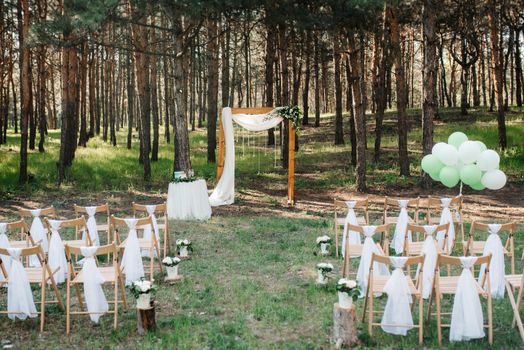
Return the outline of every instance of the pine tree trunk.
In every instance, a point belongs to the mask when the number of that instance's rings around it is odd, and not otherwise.
[[[311,34],[309,30],[306,36],[305,51],[305,55],[306,59],[305,64],[305,69],[304,84],[302,98],[303,112],[302,125],[309,125],[309,95],[310,87],[311,65]]]
[[[80,131],[78,145],[81,146],[86,147],[88,137],[87,132],[87,116],[86,101],[87,73],[87,42],[82,43],[82,49],[80,63]]]
[[[288,54],[286,36],[286,28],[284,24],[281,24],[278,26],[279,30],[279,48],[281,69],[282,95],[282,100],[281,102],[283,106],[289,105],[290,98],[289,97],[289,79]],[[283,125],[283,134],[281,137],[282,141],[282,162],[283,168],[287,169],[288,165],[288,159],[289,123],[287,120],[284,120]]]
[[[375,34],[374,57],[374,65],[376,65],[376,72],[377,76],[374,79],[375,83],[373,87],[374,92],[376,109],[375,116],[375,132],[374,155],[374,162],[377,163],[380,161],[381,151],[381,146],[382,128],[386,103],[385,87],[386,71],[386,67],[388,64],[388,53],[386,49],[389,39],[387,34],[389,29],[385,12],[384,14],[382,31],[382,35]]]
[[[320,53],[320,48],[317,40],[315,40],[314,49],[314,83],[315,89],[314,93],[315,107],[315,127],[320,127],[320,81],[319,77],[320,71],[319,67]]]
[[[267,35],[266,46],[265,71],[265,76],[266,98],[265,104],[269,107],[274,107],[274,85],[273,68],[275,64],[275,46],[276,36],[273,24],[270,21],[271,11],[266,14],[266,31]],[[274,128],[270,128],[268,131],[268,136],[267,145],[270,146],[275,144],[275,137]]]
[[[351,72],[349,56],[346,59],[346,69],[347,91],[347,104],[346,108],[349,114],[350,137],[351,147],[351,164],[356,167],[357,161],[357,152],[356,154],[357,148],[356,136],[355,121],[355,115],[353,105],[352,77]]]
[[[341,72],[341,58],[340,49],[339,34],[335,32],[333,39],[333,46],[334,68],[335,90],[335,145],[344,144],[343,126],[342,107],[342,95]]]
[[[218,39],[218,34],[217,19],[207,19],[207,29],[208,41],[206,49],[207,49],[207,75],[208,79],[207,94],[208,105],[207,112],[207,136],[208,140],[207,151],[207,159],[208,163],[216,163],[216,133],[218,113],[218,89],[219,67],[218,56],[219,52]]]
[[[520,52],[520,36],[521,30],[517,30],[515,33],[515,83],[516,103],[518,107],[522,107],[523,103],[522,94],[522,83],[523,83],[521,79],[522,75],[522,62]]]
[[[159,135],[159,121],[160,117],[159,115],[158,92],[158,61],[156,55],[151,55],[151,98],[153,133],[153,137],[151,157],[151,161],[158,161]],[[155,43],[158,41],[154,28],[150,29],[151,41]],[[157,51],[157,46],[156,43],[153,47],[153,51]],[[153,20],[153,25],[156,25],[155,20]]]
[[[134,94],[135,91],[134,86],[134,71],[133,66],[134,64],[132,55],[129,51],[126,55],[127,71],[127,86],[128,118],[127,148],[127,149],[131,149],[132,145],[132,137],[133,127],[135,112],[134,105],[135,107]],[[165,127],[169,130],[169,125]]]
[[[23,185],[28,182],[27,163],[28,124],[30,109],[30,98],[29,94],[30,90],[30,82],[31,78],[30,73],[30,54],[28,46],[26,44],[29,34],[30,16],[28,0],[18,0],[17,7],[17,14],[19,22],[19,36],[21,51],[19,56],[21,77],[20,82],[21,109],[20,120],[20,128],[21,138],[20,153],[19,176],[19,184]]]

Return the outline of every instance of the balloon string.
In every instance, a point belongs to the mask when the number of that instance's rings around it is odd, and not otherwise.
[[[460,191],[459,195],[462,195],[463,182],[461,180],[460,182]]]

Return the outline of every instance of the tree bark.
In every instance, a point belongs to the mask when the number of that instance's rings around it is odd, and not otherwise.
[[[21,138],[20,153],[19,176],[19,184],[23,185],[28,182],[27,163],[28,124],[30,109],[30,98],[29,94],[30,90],[30,82],[31,78],[30,73],[30,53],[26,41],[29,35],[30,16],[28,0],[18,0],[18,9],[17,13],[19,22],[19,36],[21,52],[19,56],[21,77],[20,82],[21,109],[20,120],[20,128]]]
[[[309,30],[307,33],[305,47],[306,45],[305,54],[306,59],[305,62],[305,69],[304,84],[302,98],[303,112],[302,125],[309,125],[309,97],[310,87],[311,65],[311,34]]]
[[[381,151],[381,141],[383,120],[387,101],[385,92],[386,78],[386,68],[388,64],[388,55],[389,27],[386,10],[384,13],[382,35],[375,34],[374,52],[374,65],[376,65],[376,72],[377,76],[373,78],[375,83],[373,87],[376,107],[375,116],[375,133],[374,156],[374,162],[377,163],[380,161]]]
[[[315,127],[320,127],[320,81],[319,77],[320,71],[319,67],[320,53],[320,48],[317,40],[315,40],[314,49],[314,83],[315,89],[314,93],[315,107]]]
[[[333,36],[333,47],[334,67],[335,89],[335,145],[344,144],[343,122],[342,111],[342,94],[341,71],[341,60],[339,34],[335,33]]]
[[[276,34],[273,25],[270,20],[271,12],[266,13],[266,33],[267,37],[266,44],[265,76],[266,98],[266,106],[270,107],[274,107],[274,85],[273,68],[275,64],[276,55],[275,54],[275,50]],[[270,146],[275,144],[275,135],[274,128],[270,128],[268,131],[268,136],[267,145]]]
[[[207,136],[208,140],[207,151],[207,159],[208,163],[216,163],[216,153],[215,155],[217,141],[216,138],[216,133],[218,113],[218,90],[219,66],[218,57],[219,53],[217,20],[209,18],[207,21],[207,31],[208,39],[206,50],[207,48],[207,104]]]
[[[515,85],[516,103],[518,107],[522,107],[523,103],[522,94],[522,83],[523,83],[521,79],[522,75],[522,63],[520,51],[520,36],[521,30],[516,30],[515,35]]]

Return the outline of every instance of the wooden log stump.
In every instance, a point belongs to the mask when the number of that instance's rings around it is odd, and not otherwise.
[[[155,309],[155,305],[151,301],[151,307],[147,309],[141,309],[137,308],[137,326],[138,334],[142,335],[150,331],[155,331],[156,329]]]
[[[335,345],[336,348],[340,348],[343,346],[352,347],[360,344],[358,337],[358,322],[355,304],[350,308],[341,308],[338,303],[335,303],[333,309],[333,317],[334,325],[331,339],[331,343]]]

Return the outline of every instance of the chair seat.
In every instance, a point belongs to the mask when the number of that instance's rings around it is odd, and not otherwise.
[[[107,224],[101,224],[97,225],[97,230],[100,231],[108,231],[109,229],[109,225]]]
[[[522,274],[517,274],[519,275],[506,275],[505,278],[508,282],[512,288],[520,288],[522,281]]]
[[[367,223],[365,217],[361,216],[357,216],[356,218],[359,225],[366,225]],[[346,219],[345,217],[338,217],[336,221],[336,223],[340,226],[344,226]]]
[[[414,242],[408,243],[408,247],[407,251],[409,252],[409,255],[422,255],[422,250],[424,245],[424,241],[420,242]]]
[[[470,243],[469,248],[469,253],[472,254],[478,255],[482,255],[485,247],[486,241],[474,241]],[[503,248],[504,255],[508,255],[509,251],[504,247]],[[466,241],[467,242],[463,242],[463,246],[467,246],[468,242]]]
[[[154,243],[152,239],[138,238],[138,243],[140,248],[143,248],[148,249],[152,247],[154,247]],[[127,241],[127,237],[119,246],[120,249],[124,249]]]
[[[386,217],[384,221],[385,224],[396,224],[398,220],[398,217]],[[410,216],[408,221],[410,222],[408,223],[413,223],[415,222],[411,216]]]
[[[42,282],[43,271],[43,267],[30,267],[28,268],[24,268],[28,278],[29,283],[33,283],[33,284]],[[50,268],[52,275],[55,275],[56,273],[60,268],[58,267],[54,269],[54,270]],[[49,275],[48,277],[46,273],[46,278],[49,279]]]
[[[31,243],[27,241],[23,240],[24,241],[9,241],[9,244],[11,248],[24,248],[31,247]]]
[[[439,278],[439,285],[440,293],[445,294],[455,294],[460,276],[442,276],[440,277]],[[483,290],[476,280],[475,279],[475,283],[477,287],[478,292],[482,295],[486,295],[485,291]]]
[[[73,240],[63,241],[64,245],[67,245],[73,247],[83,247],[88,246],[87,242],[85,240],[79,239],[81,240]]]
[[[378,293],[383,293],[384,291],[384,287],[388,280],[389,280],[390,276],[378,276],[374,275],[372,283],[373,283],[373,292]],[[407,278],[410,291],[412,295],[418,295],[420,294],[413,282],[410,278]]]
[[[115,268],[112,266],[109,266],[105,267],[97,267],[105,281],[106,282],[114,283],[116,279],[115,278]],[[80,271],[75,277],[72,282],[73,283],[83,283],[84,281],[83,271]]]

